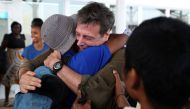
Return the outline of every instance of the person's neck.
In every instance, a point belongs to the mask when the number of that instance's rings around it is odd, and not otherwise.
[[[34,44],[34,48],[37,50],[42,50],[44,46],[43,42],[39,42],[41,41],[34,43],[32,44]]]
[[[147,98],[144,94],[141,94],[139,100],[139,104],[140,102],[141,109],[155,109],[153,107]]]
[[[144,98],[139,101],[141,106],[141,109],[171,109],[173,108],[163,107],[165,106],[155,105],[153,106],[151,102],[148,102],[150,101],[145,98]]]

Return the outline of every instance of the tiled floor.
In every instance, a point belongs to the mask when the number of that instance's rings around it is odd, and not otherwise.
[[[0,86],[0,109],[12,109],[12,107],[3,107],[4,103],[4,98],[5,94],[4,96],[5,90],[4,92],[4,87],[1,83]],[[9,95],[10,99],[11,97],[10,102],[13,104],[14,97],[15,95],[19,90],[19,86],[15,84],[11,86],[10,97]]]
[[[0,99],[0,109],[14,109],[11,107],[6,107],[2,106],[4,105],[4,99]],[[13,99],[14,98],[10,99],[11,103],[13,103]]]

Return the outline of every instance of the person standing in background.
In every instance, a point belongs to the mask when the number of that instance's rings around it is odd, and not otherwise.
[[[34,18],[32,21],[31,26],[31,32],[32,44],[28,46],[24,49],[24,51],[22,55],[25,58],[23,59],[31,60],[35,58],[37,56],[47,51],[50,48],[42,41],[41,36],[41,27],[43,23],[42,19],[38,18]]]
[[[17,79],[16,74],[18,67],[17,67],[14,65],[20,63],[23,59],[21,55],[21,53],[25,47],[25,35],[23,34],[21,34],[22,28],[21,24],[15,21],[11,24],[11,33],[9,34],[5,34],[3,40],[1,44],[1,49],[7,52],[6,67],[7,69],[2,81],[2,82],[5,86],[5,99],[4,106],[10,106],[9,100],[9,96],[11,84],[16,82]]]

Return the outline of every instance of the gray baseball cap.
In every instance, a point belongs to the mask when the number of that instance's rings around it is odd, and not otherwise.
[[[55,50],[57,50],[61,52],[61,54],[63,54],[69,50],[75,41],[76,39],[75,35],[76,23],[76,15],[69,16],[59,15],[61,14],[56,14],[51,16],[50,16],[43,24],[41,28],[41,36],[45,43],[51,48]]]

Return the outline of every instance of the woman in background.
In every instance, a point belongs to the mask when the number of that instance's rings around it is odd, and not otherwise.
[[[21,55],[22,52],[25,47],[25,35],[23,34],[21,34],[22,28],[21,24],[15,21],[11,24],[11,33],[9,34],[5,34],[3,40],[1,44],[1,49],[7,52],[6,67],[7,69],[2,81],[2,82],[5,86],[5,99],[4,106],[8,107],[10,106],[9,99],[9,95],[12,82],[13,83],[18,83],[18,80],[16,76],[18,74],[16,74],[18,70],[20,63],[23,59]]]

